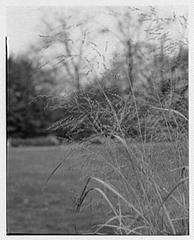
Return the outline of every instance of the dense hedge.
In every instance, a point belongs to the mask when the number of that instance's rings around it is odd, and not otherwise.
[[[30,60],[25,57],[16,58],[10,57],[7,61],[7,133],[8,137],[21,138],[27,138],[32,137],[43,136],[48,135],[47,128],[52,122],[49,112],[44,111],[44,106],[42,102],[38,101],[34,101],[37,95],[45,93],[48,94],[44,87],[45,83],[52,80],[48,72],[45,72],[36,68]],[[37,88],[41,89],[43,90],[37,90]]]
[[[31,138],[24,139],[20,138],[16,138],[10,139],[8,141],[8,145],[13,147],[26,146],[52,146],[59,145],[60,143],[60,142],[56,137],[52,136],[46,136],[48,137]]]

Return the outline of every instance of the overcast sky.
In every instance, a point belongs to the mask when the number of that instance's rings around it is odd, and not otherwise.
[[[45,9],[44,9],[40,7],[8,7],[7,10],[7,32],[9,44],[9,52],[16,54],[22,53],[23,52],[32,44],[36,42],[40,37],[39,37],[41,26],[40,28],[42,19],[45,15]],[[187,15],[187,7],[182,6],[174,7],[170,6],[172,7],[158,8],[161,15],[162,16],[166,16],[173,12],[173,11],[178,15]],[[108,23],[108,18],[107,20],[107,25]],[[106,24],[105,21],[104,24]]]
[[[11,7],[7,8],[7,33],[9,44],[10,52],[17,54],[25,51],[28,46],[32,43],[36,41],[39,37],[40,31],[38,27],[40,23],[42,13],[39,7]]]

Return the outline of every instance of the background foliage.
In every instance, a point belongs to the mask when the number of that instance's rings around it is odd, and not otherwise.
[[[114,32],[109,27],[98,26],[96,33],[89,34],[93,17],[82,19],[76,10],[71,9],[71,16],[54,14],[55,23],[60,27],[54,28],[52,19],[45,20],[43,26],[44,34],[40,35],[40,43],[32,48],[29,54],[30,58],[25,55],[16,57],[10,56],[7,62],[8,71],[7,80],[7,129],[8,137],[18,137],[22,138],[44,136],[51,133],[69,140],[82,140],[96,134],[106,136],[120,135],[137,139],[142,135],[144,140],[157,139],[159,135],[172,140],[172,136],[177,130],[182,134],[187,134],[188,121],[188,47],[186,34],[187,24],[187,17],[174,15],[168,18],[159,18],[155,8],[150,7],[144,12],[139,9],[127,8],[123,9],[107,8],[107,13],[111,16],[115,26]],[[106,54],[108,47],[107,41],[104,52],[100,52],[96,43],[91,40],[106,35],[110,35],[118,40],[115,44],[119,50],[114,51],[111,59],[107,65]],[[167,30],[169,26],[175,24],[182,30],[182,39],[175,40]],[[140,39],[140,31],[144,26],[148,41]],[[45,62],[42,57],[49,52],[52,57],[52,61]],[[100,70],[95,67],[101,63],[104,71],[99,75]],[[133,21],[135,11],[137,19]]]
[[[48,134],[45,129],[51,124],[51,119],[48,112],[44,111],[43,106],[41,102],[33,101],[36,96],[40,94],[48,94],[48,90],[45,86],[46,84],[53,85],[53,80],[51,76],[48,71],[46,72],[39,70],[34,65],[32,61],[27,58],[23,56],[16,58],[11,56],[8,60],[7,65],[8,69],[7,82],[7,131],[8,137],[20,137],[22,138],[39,136]]]

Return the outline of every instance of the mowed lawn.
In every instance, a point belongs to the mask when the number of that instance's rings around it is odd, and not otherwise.
[[[98,219],[99,214],[103,216],[102,212],[92,212],[90,208],[79,213],[75,212],[76,206],[75,202],[76,196],[80,194],[85,181],[81,181],[81,171],[79,161],[82,161],[79,157],[79,151],[76,146],[66,147],[31,147],[9,148],[7,156],[7,233],[42,234],[78,234],[89,230],[93,224],[95,224]],[[49,175],[55,168],[65,157],[64,163],[52,177],[45,187],[45,182]],[[65,156],[68,148],[71,152],[71,156],[69,159]]]
[[[97,162],[88,160],[88,152],[77,144],[67,145],[69,146],[45,147],[27,147],[9,148],[7,155],[7,234],[19,233],[26,234],[83,234],[89,231],[92,226],[105,221],[108,218],[103,209],[104,205],[85,208],[79,213],[75,211],[76,207],[76,199],[80,194],[86,181],[87,177],[91,175],[98,176],[98,172],[102,172],[101,165]],[[172,151],[172,147],[167,144],[162,146],[157,144],[154,150],[152,146],[152,160],[160,174],[170,186],[173,182],[169,179],[174,178],[173,173],[168,170],[174,167],[177,157]],[[62,164],[45,186],[45,182],[50,174],[64,158],[63,166]],[[101,152],[104,146],[96,145],[93,150]],[[88,161],[94,166],[95,171],[87,170],[91,168],[86,166]],[[186,151],[183,157],[186,165],[188,163],[188,156]],[[90,199],[92,202],[92,194]]]

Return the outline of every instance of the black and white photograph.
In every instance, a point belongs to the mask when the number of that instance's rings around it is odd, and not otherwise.
[[[5,51],[6,125],[6,236],[12,236],[51,235],[108,236],[190,236],[191,231],[190,220],[189,141],[189,10],[188,5],[164,5],[144,5],[129,5],[126,0],[125,5],[83,5],[41,5],[33,6],[11,5],[6,7],[6,32],[4,40]]]

